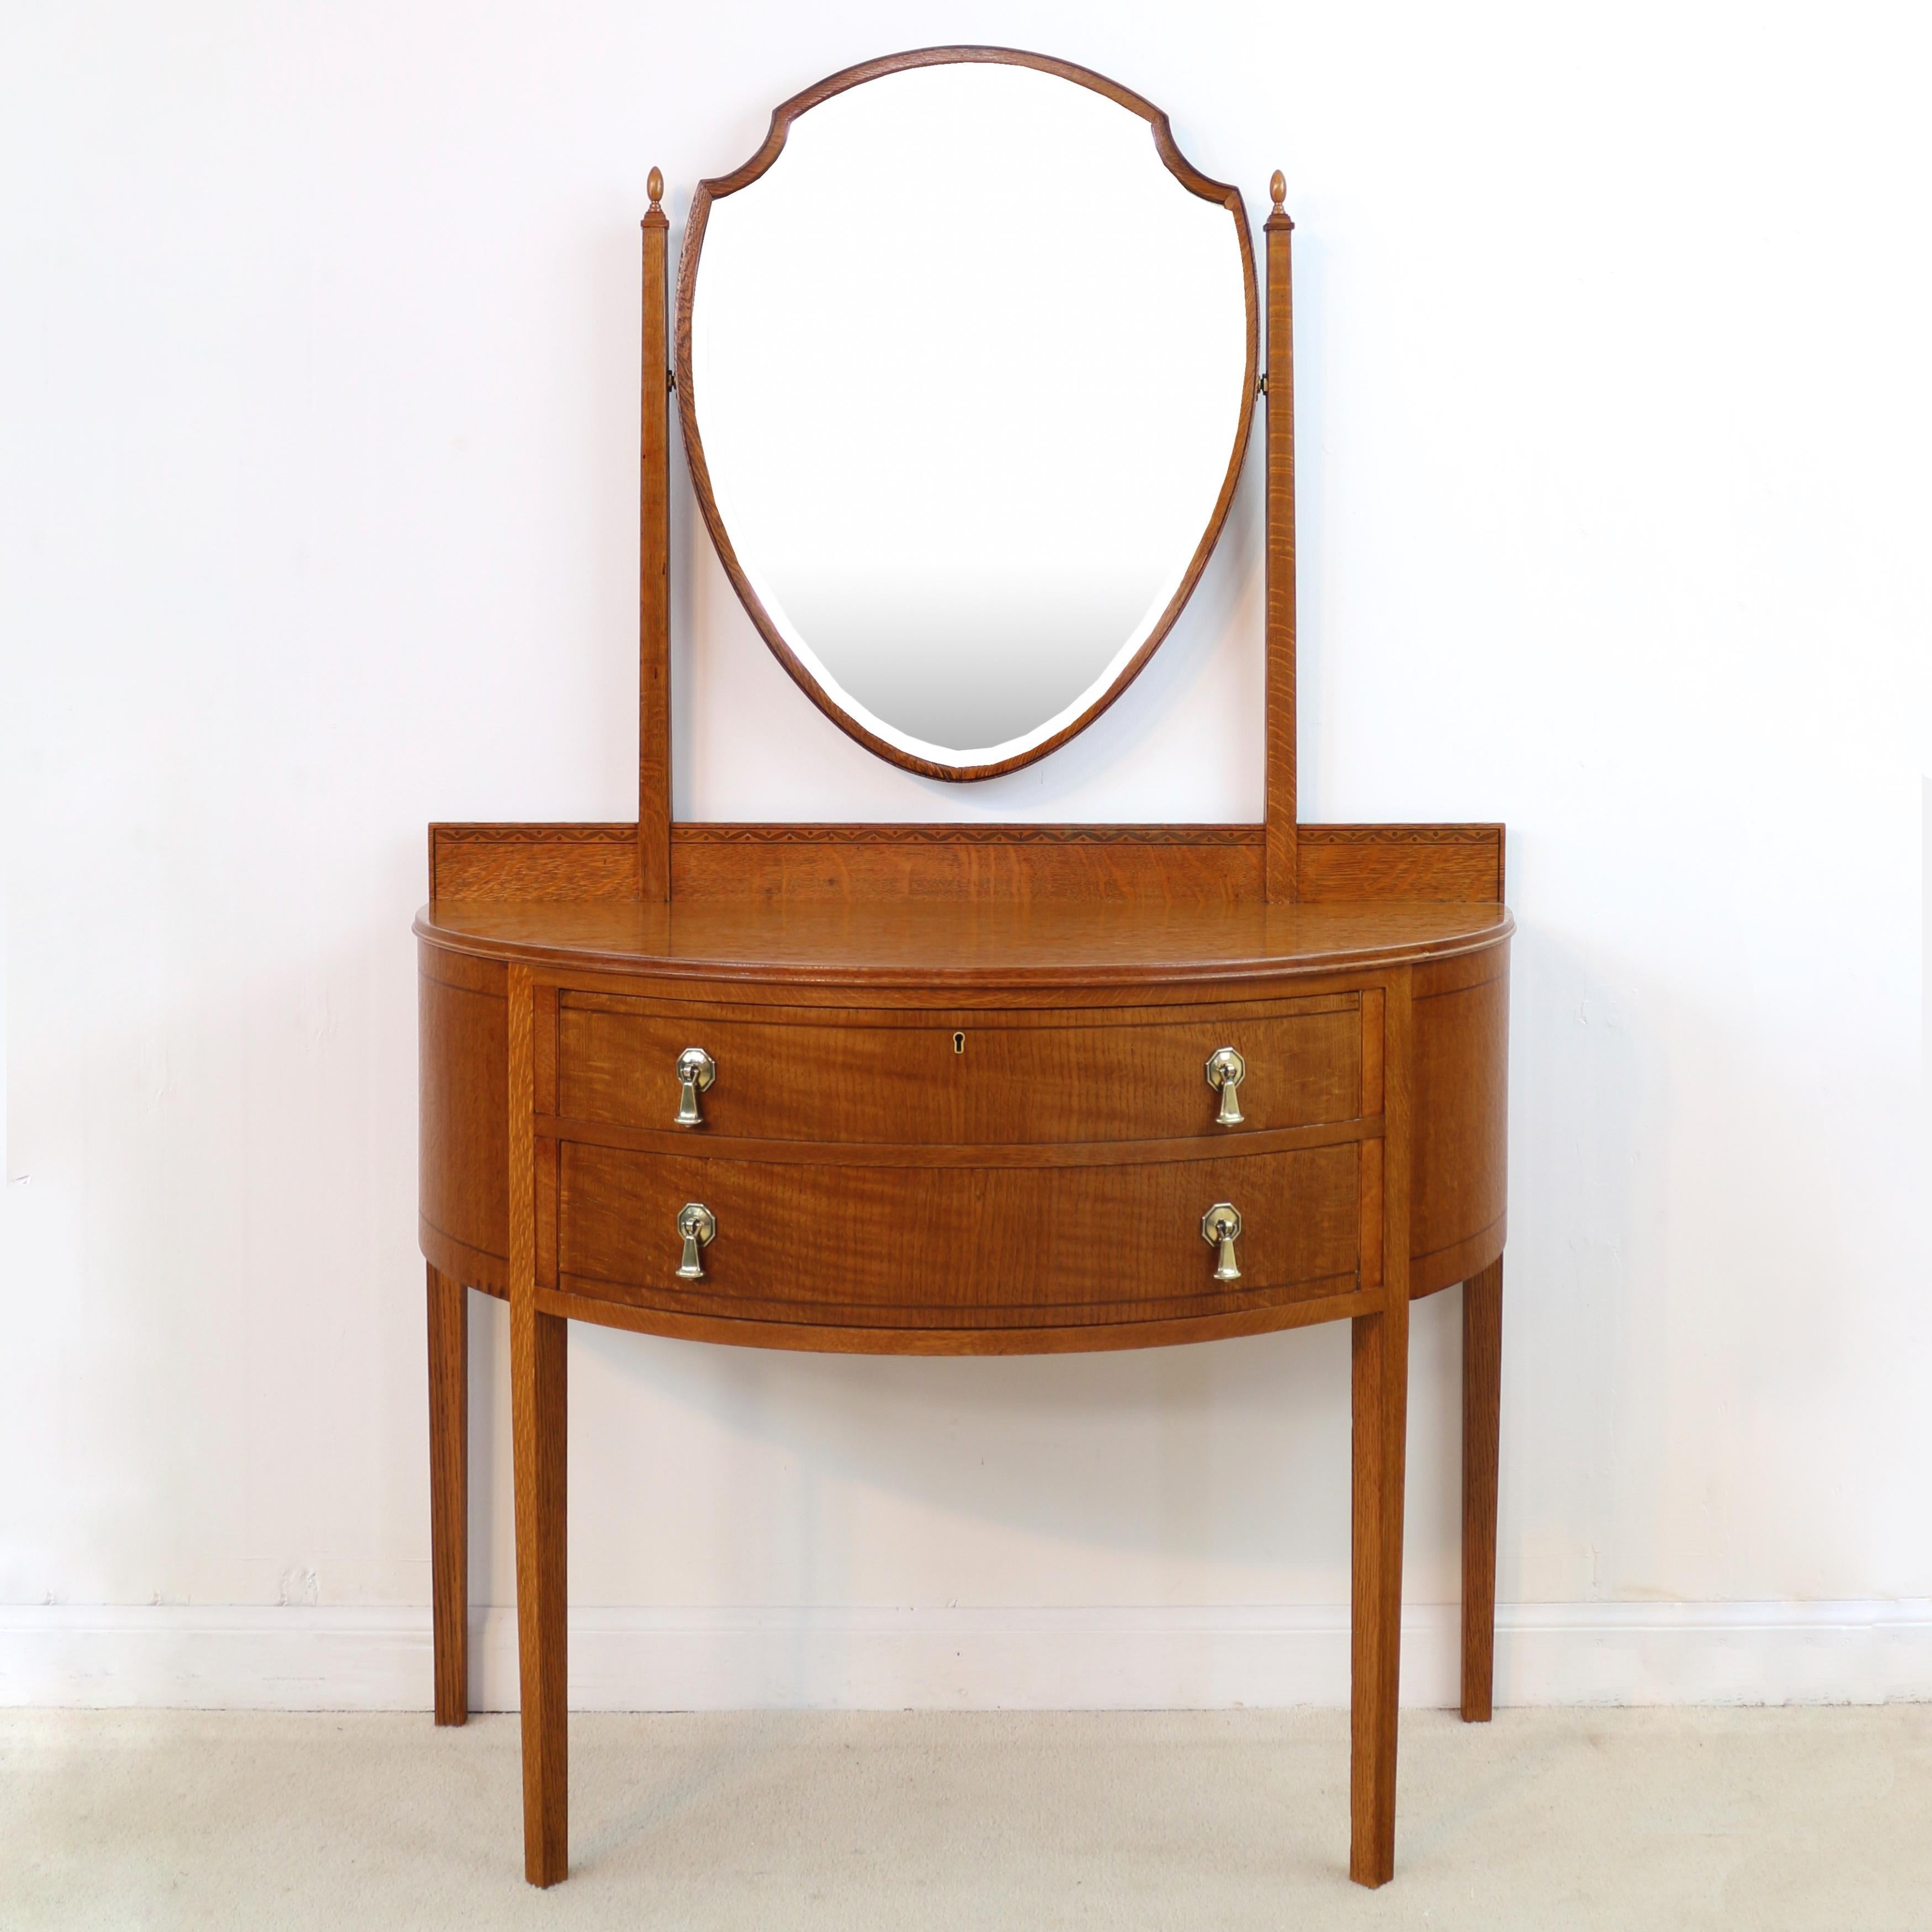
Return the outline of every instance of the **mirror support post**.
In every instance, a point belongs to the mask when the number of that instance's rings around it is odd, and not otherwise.
[[[639,898],[647,904],[670,898],[670,759],[669,562],[669,358],[667,326],[667,263],[669,222],[660,205],[663,177],[655,167],[649,176],[650,208],[644,219],[640,438],[639,815],[638,818]]]
[[[1278,170],[1270,182],[1273,210],[1264,225],[1266,266],[1265,323],[1266,590],[1266,897],[1270,902],[1292,901],[1298,897],[1294,472],[1290,238],[1294,225],[1283,208],[1286,182]]]

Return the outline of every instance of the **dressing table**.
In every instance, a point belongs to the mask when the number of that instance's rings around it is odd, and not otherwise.
[[[1297,816],[1291,227],[1276,175],[1258,280],[1241,195],[1192,168],[1151,104],[1086,69],[1010,50],[956,46],[892,56],[838,74],[780,106],[757,154],[694,194],[670,320],[668,221],[654,170],[644,232],[639,806],[634,824],[432,825],[420,957],[421,1244],[428,1262],[436,1720],[466,1714],[466,1290],[509,1304],[526,1876],[548,1886],[566,1875],[565,1324],[573,1319],[706,1343],[866,1352],[981,1354],[1172,1346],[1345,1319],[1353,1324],[1352,1876],[1372,1886],[1392,1876],[1408,1314],[1412,1298],[1462,1286],[1463,1717],[1490,1715],[1504,1167],[1508,943],[1499,825],[1304,825]],[[930,778],[970,783],[1048,757],[1117,698],[1173,626],[1222,531],[1255,425],[1266,472],[1266,816],[1257,824],[675,823],[670,790],[669,411],[674,404],[709,536],[753,622],[806,698],[871,752]]]

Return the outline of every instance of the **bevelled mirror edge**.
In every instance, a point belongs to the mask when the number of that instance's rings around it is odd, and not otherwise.
[[[806,696],[840,730],[883,760],[925,777],[960,783],[992,778],[1037,762],[1088,728],[1123,695],[1170,633],[1196,587],[1225,528],[1245,461],[1258,390],[1261,320],[1254,247],[1240,190],[1202,173],[1178,149],[1166,113],[1136,93],[1088,69],[1046,56],[1006,48],[945,46],[892,55],[841,70],[778,106],[760,148],[736,170],[698,183],[688,214],[675,294],[673,380],[694,497],[726,577],[765,644]],[[826,689],[767,608],[721,508],[706,448],[693,345],[693,316],[706,233],[716,204],[762,178],[784,152],[794,124],[808,111],[860,86],[922,68],[969,64],[1026,68],[1089,90],[1146,122],[1154,152],[1165,171],[1195,197],[1223,209],[1234,225],[1241,312],[1240,388],[1229,448],[1210,510],[1186,560],[1162,606],[1123,641],[1120,656],[1078,698],[1050,723],[1051,733],[1005,755],[968,763],[928,756],[880,734]],[[1207,498],[1211,472],[1197,502]]]

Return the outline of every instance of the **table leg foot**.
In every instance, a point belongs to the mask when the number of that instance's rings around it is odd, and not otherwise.
[[[1351,1878],[1366,1887],[1385,1884],[1394,1873],[1408,1313],[1406,1295],[1396,1295],[1386,1310],[1353,1321],[1353,1524],[1352,1634]]]

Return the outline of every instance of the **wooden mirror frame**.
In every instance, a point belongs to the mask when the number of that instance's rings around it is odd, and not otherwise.
[[[963,783],[998,776],[1041,760],[1089,727],[1133,682],[1167,636],[1192,596],[1221,535],[1244,464],[1258,386],[1258,306],[1253,250],[1244,204],[1238,188],[1205,176],[1180,154],[1166,113],[1141,96],[1089,69],[1050,57],[1003,47],[954,45],[885,56],[845,69],[788,99],[773,111],[766,140],[750,159],[730,174],[699,182],[688,217],[676,290],[674,380],[685,450],[697,501],[723,568],[756,628],[784,668],[814,704],[847,734],[880,758],[923,776]],[[716,502],[698,421],[692,353],[692,314],[704,236],[712,203],[758,181],[782,152],[792,123],[812,109],[858,86],[910,70],[959,63],[1003,64],[1031,68],[1092,90],[1148,122],[1160,161],[1188,192],[1228,210],[1236,230],[1243,276],[1246,338],[1244,407],[1220,492],[1184,575],[1147,638],[1102,692],[1071,722],[1036,746],[992,763],[963,766],[929,760],[890,742],[860,723],[826,691],[789,645],[743,570]]]

